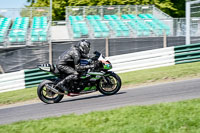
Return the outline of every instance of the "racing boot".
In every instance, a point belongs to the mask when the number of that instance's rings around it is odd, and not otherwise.
[[[65,79],[63,80],[58,83],[57,84],[55,87],[60,89],[58,90],[63,90],[64,92],[68,92],[70,90],[63,85],[68,81]]]
[[[72,75],[67,76],[66,78],[59,82],[56,86],[57,87],[60,89],[62,89],[65,93],[66,91],[69,92],[70,91],[68,87],[67,89],[64,85],[64,84],[68,83],[72,80],[77,80],[77,75],[72,74]]]

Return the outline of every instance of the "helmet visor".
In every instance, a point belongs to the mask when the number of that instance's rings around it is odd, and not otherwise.
[[[83,49],[83,53],[86,54],[88,54],[90,50],[90,47],[88,45],[84,45]]]

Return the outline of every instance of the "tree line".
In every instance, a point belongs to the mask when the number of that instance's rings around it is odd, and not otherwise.
[[[65,18],[65,7],[68,6],[92,6],[111,5],[154,5],[161,10],[166,13],[173,17],[185,17],[185,0],[52,0],[53,2],[53,7],[52,16],[53,20],[64,20]],[[26,7],[49,7],[50,3],[50,0],[28,0],[26,1],[30,3],[30,5]]]

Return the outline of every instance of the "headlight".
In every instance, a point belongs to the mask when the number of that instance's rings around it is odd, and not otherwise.
[[[104,67],[104,69],[111,69],[112,67],[112,65],[110,64],[105,64]]]

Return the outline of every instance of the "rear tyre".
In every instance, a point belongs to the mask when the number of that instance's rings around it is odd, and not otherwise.
[[[121,81],[120,77],[116,74],[114,73],[110,73],[110,75],[108,76],[106,76],[100,80],[98,85],[98,89],[102,94],[107,95],[111,95],[115,94],[120,90],[121,86]]]
[[[42,81],[39,85],[37,89],[37,92],[39,99],[45,103],[49,104],[56,103],[60,102],[64,96],[64,95],[57,94],[48,89],[45,85],[54,86],[54,82],[50,80],[46,80]]]

